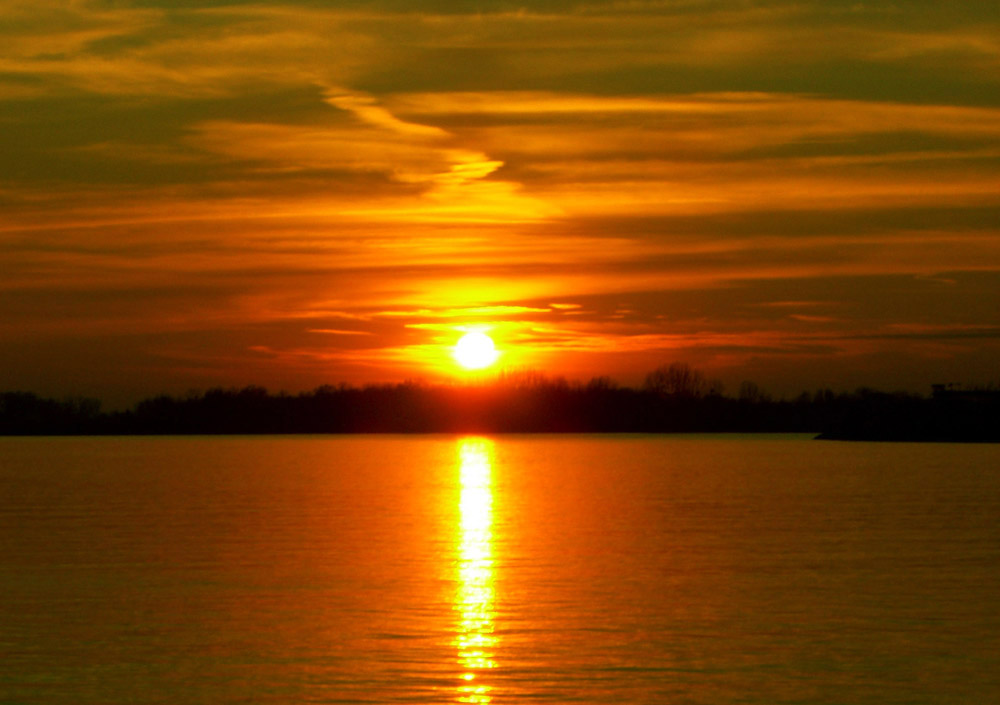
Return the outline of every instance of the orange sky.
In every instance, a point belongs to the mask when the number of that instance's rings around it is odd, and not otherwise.
[[[120,405],[157,393],[251,384],[296,391],[327,384],[457,379],[449,349],[465,329],[489,328],[508,368],[530,367],[580,380],[601,374],[633,385],[659,363],[686,361],[734,388],[746,378],[779,395],[822,387],[926,390],[932,382],[1000,382],[1000,8],[991,3],[734,1],[526,2],[222,2],[0,1],[0,389],[95,396]]]

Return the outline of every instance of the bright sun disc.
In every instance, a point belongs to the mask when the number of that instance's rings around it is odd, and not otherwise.
[[[485,368],[494,363],[499,354],[495,347],[493,340],[485,333],[478,331],[472,331],[461,337],[454,347],[454,356],[456,360],[462,367],[472,370]]]

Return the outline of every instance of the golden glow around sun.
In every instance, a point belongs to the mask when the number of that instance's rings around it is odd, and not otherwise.
[[[460,338],[454,347],[453,354],[456,361],[464,368],[470,370],[477,370],[485,368],[493,364],[499,356],[499,352],[496,348],[492,339],[482,331],[475,330],[467,333]]]

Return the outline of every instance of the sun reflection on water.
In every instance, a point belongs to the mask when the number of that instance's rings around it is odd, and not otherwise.
[[[496,667],[493,657],[497,639],[494,633],[495,601],[493,543],[492,441],[482,438],[464,438],[459,441],[458,448],[460,463],[460,522],[458,576],[458,587],[454,604],[460,618],[456,643],[463,682],[458,689],[458,703],[491,703],[491,687],[480,680],[484,671]]]

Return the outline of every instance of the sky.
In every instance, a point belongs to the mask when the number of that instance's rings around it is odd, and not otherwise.
[[[296,1],[0,0],[0,388],[57,396],[93,396],[121,406],[155,394],[254,384],[292,392],[338,383],[448,382],[462,379],[449,351],[464,330],[486,330],[502,353],[495,369],[534,370],[582,382],[599,375],[633,386],[658,365],[683,361],[734,390],[746,379],[779,396],[820,388],[927,391],[933,382],[1000,382],[1000,5],[994,2],[779,0]]]

